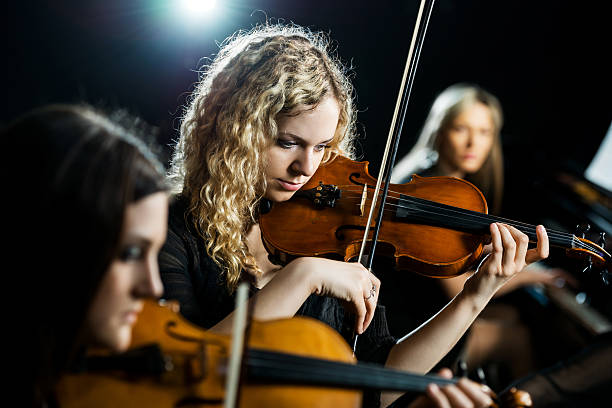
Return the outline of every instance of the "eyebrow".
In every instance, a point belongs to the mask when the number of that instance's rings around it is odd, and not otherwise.
[[[299,136],[289,132],[279,132],[279,135],[286,135],[294,138],[297,139],[303,143],[304,141],[305,143],[304,139]],[[333,137],[329,139],[316,144],[324,144],[329,143],[335,138]]]
[[[130,244],[128,245],[133,245],[135,244],[144,246],[149,247],[153,244],[153,241],[147,237],[137,234],[133,234],[125,237],[120,244],[123,245]]]

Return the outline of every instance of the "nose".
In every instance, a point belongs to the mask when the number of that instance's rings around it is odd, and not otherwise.
[[[291,170],[297,175],[300,175],[309,177],[313,175],[317,168],[318,164],[315,156],[312,151],[308,150],[303,151],[296,157],[291,166]]]
[[[474,131],[470,130],[469,130],[467,134],[467,147],[471,147],[474,143],[474,139],[475,135],[474,136]]]
[[[149,259],[143,267],[143,268],[141,277],[136,288],[136,296],[140,297],[159,298],[163,293],[163,285],[160,277],[158,264],[156,256]]]

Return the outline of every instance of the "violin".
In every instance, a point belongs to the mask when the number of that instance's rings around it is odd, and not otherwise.
[[[158,302],[147,300],[133,331],[133,339],[129,351],[118,355],[96,352],[89,354],[83,371],[64,375],[56,388],[60,407],[141,407],[223,406],[225,397],[225,384],[230,356],[230,337],[212,333],[190,323],[178,314],[178,304],[174,302]],[[421,375],[386,369],[374,364],[357,363],[349,346],[335,330],[315,319],[303,316],[266,322],[251,321],[245,346],[238,402],[239,407],[308,407],[312,406],[336,408],[361,406],[361,389],[423,392],[429,383],[444,385],[458,381],[430,375]],[[497,401],[495,407],[531,407],[530,394],[513,389]]]
[[[420,177],[415,175],[410,182],[403,184],[389,184],[389,195],[382,208],[382,221],[378,238],[378,256],[393,258],[398,269],[411,271],[431,277],[447,278],[457,276],[476,263],[489,239],[489,225],[495,221],[514,226],[528,236],[531,242],[536,242],[536,226],[487,214],[487,203],[482,193],[472,184],[465,180],[452,177]],[[284,265],[296,257],[318,256],[347,261],[355,258],[361,249],[363,235],[366,227],[375,228],[374,224],[368,226],[368,213],[372,204],[379,208],[382,200],[372,198],[377,180],[368,173],[368,162],[357,162],[338,155],[334,160],[321,166],[309,181],[288,201],[274,204],[262,210],[259,221],[263,241],[274,262]],[[593,266],[610,269],[612,257],[603,247],[581,237],[559,231],[547,230],[551,246],[564,248],[569,255],[584,258]],[[365,244],[370,246],[371,232]]]

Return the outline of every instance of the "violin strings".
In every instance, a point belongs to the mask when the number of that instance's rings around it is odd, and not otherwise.
[[[488,223],[493,220],[515,226],[520,229],[523,228],[535,235],[535,226],[525,223],[487,214],[482,214],[468,210],[462,209],[455,210],[444,208],[443,210],[447,212],[455,212],[459,216],[453,217],[446,214],[447,219],[452,219],[466,221],[471,221],[475,220],[482,223]],[[580,240],[572,234],[553,230],[547,230],[547,234],[551,240],[555,240],[565,247],[584,249],[597,254],[605,258],[610,258],[606,251],[602,253],[601,249],[589,243],[584,242]],[[393,190],[389,190],[389,196],[399,201],[418,200],[422,202],[421,205],[431,207],[439,210],[443,204],[427,200],[405,195]],[[342,189],[342,192],[352,192],[355,199],[361,201],[361,191],[363,190],[360,186],[350,185],[340,185],[339,188],[348,187],[347,189]],[[389,206],[408,209],[413,207],[402,206],[398,204],[386,203]],[[436,212],[428,212],[439,216],[443,214]],[[385,208],[384,212],[392,212],[392,210]],[[371,202],[371,198],[367,198],[365,202]],[[422,208],[415,208],[426,213]],[[467,210],[472,214],[466,214]],[[469,216],[473,220],[467,219]],[[371,189],[375,187],[368,186]]]
[[[483,214],[471,211],[459,208],[453,209],[439,207],[444,204],[409,196],[404,196],[401,200],[405,201],[412,200],[418,200],[422,201],[420,205],[424,207],[427,206],[442,210],[448,212],[455,212],[462,216],[457,218],[464,220],[466,216],[475,218],[479,221],[489,223],[489,219],[493,219],[498,222],[502,222],[519,227],[522,227],[528,229],[536,229],[533,225],[507,219],[500,217],[496,217],[489,214]],[[548,232],[550,236],[555,236],[560,239],[565,239],[569,240],[573,235],[552,230],[551,230],[546,232]],[[400,208],[404,208],[408,209],[413,207],[402,206],[398,204],[386,203],[389,206],[394,206]],[[394,197],[399,200],[400,198]],[[422,208],[415,208],[417,209],[423,209]]]
[[[255,380],[259,378],[281,380],[285,382],[297,381],[301,383],[308,382],[312,384],[335,385],[342,385],[348,388],[366,388],[405,391],[423,391],[427,385],[433,382],[443,385],[452,384],[456,381],[433,376],[422,375],[386,369],[376,365],[364,363],[353,364],[313,358],[260,350],[249,350],[247,375],[253,376]]]
[[[446,217],[448,219],[452,219],[466,221],[477,221],[489,224],[493,219],[497,222],[502,222],[520,228],[527,229],[531,233],[535,235],[535,226],[525,223],[486,214],[482,214],[468,210],[462,209],[455,209],[441,208],[439,203],[404,195],[401,199],[394,195],[392,197],[405,202],[411,200],[419,200],[421,207],[413,207],[391,203],[386,203],[387,206],[408,209],[415,209],[422,212]],[[585,249],[600,255],[601,257],[601,251],[596,247],[577,239],[573,234],[566,233],[553,230],[546,230],[550,239],[559,241],[568,246]],[[446,212],[447,214],[441,214],[440,212],[426,210],[422,207],[429,207]],[[355,199],[360,200],[362,194],[354,194]],[[385,208],[384,212],[394,212],[392,210]],[[459,215],[455,216],[448,214],[453,212]],[[372,202],[369,198],[367,201]],[[396,191],[392,193],[398,194]]]
[[[478,213],[468,212],[469,210],[460,210],[448,210],[448,212],[453,212],[458,213],[462,217],[454,217],[464,220],[476,219],[476,220],[489,223],[489,220],[492,219],[500,222],[504,222],[510,225],[517,226],[529,229],[535,236],[535,226],[523,223],[516,222],[499,217],[483,215],[478,215]],[[572,234],[570,234],[551,230],[547,233],[552,240],[556,239],[560,242],[562,242],[566,245],[571,245],[575,247],[589,250],[592,252],[599,254],[600,252],[597,247],[579,240]],[[438,215],[437,212],[428,211],[417,207],[407,207],[408,208],[413,208],[421,211]],[[396,206],[399,208],[405,208],[407,206],[402,206],[392,203],[387,203],[391,206]],[[425,206],[436,208],[439,208],[426,203]],[[444,215],[447,217],[453,217],[446,214]],[[446,212],[447,208],[441,209]]]
[[[399,208],[416,209],[422,213],[431,214],[449,219],[457,219],[465,221],[472,221],[474,220],[489,223],[494,220],[518,227],[523,229],[523,232],[529,232],[535,236],[535,226],[523,223],[507,221],[500,217],[484,217],[472,214],[464,214],[459,212],[460,217],[447,214],[442,214],[436,211],[431,211],[421,208],[397,205],[399,204],[388,203],[389,206],[394,206]],[[585,249],[597,254],[600,254],[600,250],[596,247],[578,240],[571,234],[551,230],[547,232],[550,240],[562,245],[560,246]],[[394,211],[390,209],[386,209],[385,211],[391,213]],[[530,231],[525,231],[526,229]]]
[[[504,222],[510,225],[522,227],[530,230],[529,232],[535,235],[535,227],[532,225],[514,222],[510,220],[506,220],[500,217],[492,217],[480,216],[468,213],[466,214],[456,211],[461,216],[454,216],[433,211],[429,211],[422,208],[405,206],[397,205],[399,204],[388,203],[389,206],[394,206],[399,208],[416,209],[424,213],[433,214],[437,216],[442,216],[448,219],[458,219],[468,221],[472,221],[469,219],[476,219],[477,221],[490,223],[490,219],[499,220],[499,222]],[[600,249],[582,241],[578,240],[571,234],[551,230],[547,232],[550,239],[559,243],[566,247],[569,246],[577,248],[585,249],[600,255]],[[392,212],[394,211],[389,209],[385,212]],[[443,209],[444,212],[447,209]]]
[[[444,211],[448,213],[453,211],[459,215],[455,219],[471,221],[467,217],[473,218],[487,225],[491,223],[491,218],[497,222],[503,222],[518,227],[535,230],[535,226],[524,223],[493,216],[489,214],[482,214],[475,212],[466,213],[468,210],[458,208],[456,209],[442,208],[438,205],[442,203],[436,203],[431,201],[419,199],[423,201],[419,208],[415,207],[403,206],[399,204],[390,203],[386,203],[387,206],[408,209],[412,208],[426,212],[422,207],[429,207]],[[549,236],[557,237],[559,239],[570,240],[573,235],[553,230],[547,231]],[[407,202],[407,199],[415,199],[415,197],[405,196],[402,200]],[[435,212],[429,212],[438,215],[449,216],[446,214],[442,214]],[[386,213],[394,211],[386,208],[385,208]],[[356,195],[354,199],[360,199]],[[368,198],[367,202],[372,202]]]
[[[533,225],[517,221],[506,219],[502,217],[493,216],[489,214],[480,214],[486,217],[495,218],[499,222],[503,222],[511,225],[518,226],[522,226],[526,228],[533,228]],[[436,203],[436,202],[424,199],[421,199],[407,195],[404,195],[403,199],[411,199],[418,200],[422,201],[424,205],[438,205],[442,203]],[[389,196],[395,198],[399,200],[402,199],[401,193],[394,191],[390,190]],[[559,232],[556,233],[566,236],[564,235],[572,235],[567,233]],[[350,190],[342,190],[345,191],[352,191]]]
[[[535,230],[535,226],[533,225],[488,214],[473,212],[466,214],[465,212],[471,210],[468,210],[457,208],[456,212],[462,216],[468,215],[480,221],[484,222],[490,219],[500,222],[515,226],[516,227]],[[396,195],[392,195],[392,197],[402,201],[415,200],[419,200],[421,205],[433,207],[437,209],[441,208],[440,203],[405,195],[402,198],[397,192],[393,191]],[[547,230],[549,237],[555,237],[561,240],[569,240],[573,239],[573,235],[571,234],[553,230]],[[402,207],[397,204],[387,203],[390,206],[396,206],[399,208],[408,208],[406,207]],[[443,207],[443,210],[449,211],[449,212],[454,210]]]

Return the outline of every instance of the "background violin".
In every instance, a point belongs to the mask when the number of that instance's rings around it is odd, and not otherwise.
[[[134,329],[133,342],[128,352],[116,355],[94,353],[88,357],[84,372],[65,374],[58,386],[57,391],[60,407],[114,407],[141,406],[152,407],[223,406],[225,394],[224,388],[230,350],[230,339],[192,325],[178,314],[178,305],[173,302],[159,304],[148,300]],[[356,363],[350,347],[336,331],[317,320],[305,316],[266,322],[252,322],[248,331],[248,345],[244,352],[239,407],[312,407],[361,407],[361,389],[374,389],[423,392],[429,383],[444,385],[453,383],[457,380],[385,369],[373,364]],[[531,406],[530,395],[516,390],[512,390],[499,400],[500,406],[519,407]]]
[[[487,214],[487,203],[482,193],[472,184],[464,180],[451,177],[414,177],[408,184],[390,184],[378,241],[378,255],[393,257],[399,269],[408,270],[432,277],[450,277],[460,275],[479,258],[488,239],[489,225],[495,221],[512,225],[527,235],[532,243],[536,241],[536,226]],[[307,184],[287,202],[277,203],[261,211],[260,224],[264,244],[276,262],[284,264],[297,257],[306,256],[322,256],[334,259],[350,260],[359,253],[376,179],[368,174],[368,162],[356,162],[340,156],[320,167]],[[569,255],[583,257],[595,266],[609,269],[612,258],[604,248],[582,237],[547,229],[551,246],[564,248]]]

